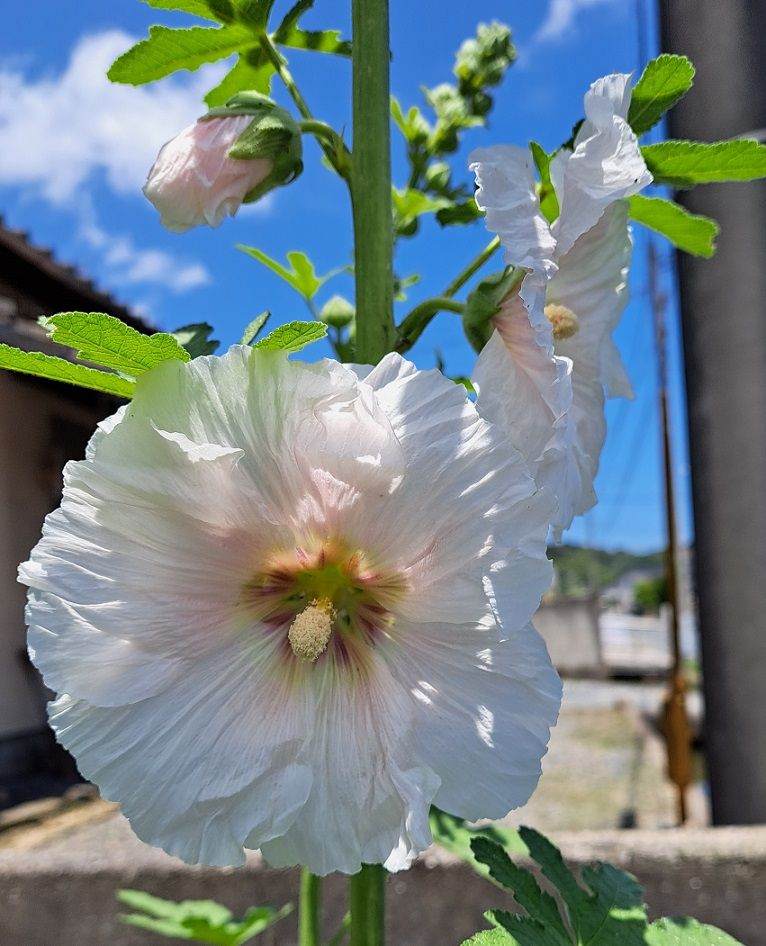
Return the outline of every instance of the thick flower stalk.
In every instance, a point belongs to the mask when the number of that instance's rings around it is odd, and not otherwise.
[[[431,803],[465,818],[498,817],[526,801],[535,786],[560,697],[560,684],[541,640],[528,623],[551,576],[544,545],[552,501],[536,487],[520,454],[447,379],[389,354],[376,368],[351,368],[328,360],[308,366],[276,353],[235,346],[225,356],[164,363],[140,378],[133,402],[100,426],[83,461],[67,464],[62,506],[47,518],[43,537],[19,572],[29,591],[30,650],[48,685],[60,694],[49,712],[56,734],[107,798],[118,800],[139,837],[191,863],[242,864],[245,848],[260,848],[273,865],[303,864],[316,874],[357,871],[364,862],[401,870],[430,842],[428,814]]]
[[[562,149],[551,162],[551,177],[561,212],[551,226],[541,212],[529,150],[502,145],[474,152],[471,159],[479,185],[476,202],[487,212],[487,227],[500,236],[508,262],[527,271],[521,285],[506,298],[493,322],[497,331],[478,358],[474,378],[479,391],[479,409],[487,418],[502,425],[525,455],[538,483],[553,492],[559,503],[553,526],[557,536],[595,503],[594,481],[605,436],[604,387],[609,396],[633,396],[630,384],[611,336],[628,301],[627,278],[632,246],[625,200],[652,182],[637,141],[626,120],[630,99],[630,75],[610,75],[592,84],[584,99],[586,119],[575,138],[573,150]]]
[[[219,226],[226,216],[233,216],[243,203],[253,202],[275,187],[292,181],[302,170],[302,147],[300,130],[289,114],[259,93],[245,92],[233,97],[226,105],[212,110],[163,146],[149,173],[143,192],[160,213],[163,226],[172,231],[183,232],[198,225]]]

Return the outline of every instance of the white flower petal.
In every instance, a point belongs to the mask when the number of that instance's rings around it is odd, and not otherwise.
[[[578,134],[573,152],[560,151],[552,163],[551,171],[560,205],[560,215],[551,229],[557,241],[556,253],[559,259],[570,250],[577,239],[596,224],[607,207],[616,200],[636,194],[653,181],[641,154],[637,139],[627,121],[625,110],[629,101],[629,75],[615,74],[594,82],[585,96],[586,121]]]
[[[556,245],[548,223],[541,212],[535,189],[534,168],[531,152],[526,148],[499,145],[476,150],[469,157],[470,170],[474,171],[479,188],[476,193],[477,206],[486,212],[486,225],[489,231],[498,235],[505,250],[505,258],[509,264],[533,270],[552,272],[555,268],[554,260]]]
[[[518,630],[508,639],[498,644],[492,632],[475,626],[453,626],[449,628],[426,624],[412,629],[394,671],[411,688],[418,705],[417,733],[420,753],[442,780],[434,803],[452,814],[471,820],[483,817],[499,818],[526,802],[539,780],[541,759],[547,750],[550,728],[556,723],[561,697],[561,683],[551,664],[544,644],[530,624]]]

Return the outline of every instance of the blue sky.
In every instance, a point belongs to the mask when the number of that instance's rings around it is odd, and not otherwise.
[[[265,308],[273,312],[272,324],[306,316],[301,301],[273,275],[233,248],[237,242],[253,244],[279,259],[291,248],[308,252],[321,274],[351,260],[351,220],[343,187],[320,166],[315,146],[307,145],[306,171],[299,181],[214,231],[202,228],[182,235],[166,233],[139,190],[158,147],[201,112],[201,97],[221,70],[215,65],[140,89],[112,86],[101,76],[108,63],[154,22],[186,26],[187,17],[156,12],[136,0],[81,0],[76,4],[39,0],[34,16],[9,19],[0,35],[0,209],[10,226],[29,231],[32,241],[52,248],[59,260],[75,263],[105,289],[164,329],[202,319],[213,323],[224,345],[238,340],[242,327]],[[473,0],[441,0],[438,15],[425,16],[423,4],[392,0],[392,90],[403,105],[421,104],[420,87],[449,79],[454,51],[482,20],[501,19],[513,28],[520,56],[498,92],[489,130],[470,130],[454,165],[469,181],[465,156],[474,146],[537,140],[550,149],[560,144],[582,112],[582,95],[592,80],[611,71],[634,71],[639,63],[636,0]],[[632,283],[633,299],[615,336],[638,394],[634,402],[612,401],[608,408],[609,432],[597,484],[601,504],[568,532],[568,540],[611,548],[656,549],[663,543],[659,446],[651,317],[647,304],[644,235],[637,235]],[[441,289],[488,241],[483,224],[446,231],[427,221],[417,239],[403,242],[395,265],[400,275],[421,272],[422,282],[411,291],[409,305]],[[350,67],[343,59],[296,53],[290,65],[315,114],[341,128],[350,124]],[[456,316],[446,313],[436,319],[411,356],[421,367],[432,367],[438,348],[451,374],[469,374],[473,358]],[[682,538],[689,538],[688,479],[676,311],[669,311],[675,464]],[[318,0],[305,23],[349,31],[348,0]],[[336,292],[351,295],[346,276],[329,282],[320,301]],[[401,184],[403,147],[394,135],[394,170]],[[662,247],[667,292],[673,295],[670,254]]]

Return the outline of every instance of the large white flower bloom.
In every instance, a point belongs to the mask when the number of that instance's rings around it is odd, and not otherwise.
[[[632,396],[630,384],[611,335],[628,301],[627,275],[632,249],[625,198],[638,192],[652,181],[627,118],[630,99],[629,75],[619,74],[597,80],[585,95],[585,120],[574,141],[574,150],[561,150],[551,163],[551,176],[561,213],[551,226],[540,211],[530,151],[512,146],[497,146],[475,152],[470,159],[478,180],[477,204],[486,211],[487,228],[500,235],[508,263],[528,269],[519,292],[507,297],[494,321],[497,331],[480,355],[474,377],[479,393],[479,412],[508,430],[514,443],[522,449],[539,484],[549,487],[560,503],[553,525],[557,536],[596,501],[593,484],[605,435],[604,386],[610,396]]]
[[[428,814],[430,802],[465,818],[498,817],[526,801],[535,785],[560,698],[560,682],[530,620],[551,575],[543,544],[553,503],[534,485],[521,456],[449,380],[389,354],[375,369],[289,362],[283,355],[236,346],[226,356],[165,363],[139,379],[133,402],[101,426],[82,461],[67,465],[62,506],[46,520],[43,537],[19,573],[29,588],[30,653],[50,686],[61,694],[49,711],[55,733],[106,797],[120,802],[138,836],[190,862],[242,864],[244,847],[259,848],[274,865],[306,864],[314,873],[355,872],[364,861],[403,869],[430,841]]]

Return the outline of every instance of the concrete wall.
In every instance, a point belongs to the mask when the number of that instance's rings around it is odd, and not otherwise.
[[[0,850],[0,945],[7,946],[146,946],[157,938],[119,923],[115,891],[129,886],[172,899],[217,899],[241,916],[253,904],[297,902],[298,872],[267,869],[255,854],[244,869],[191,868],[135,840],[122,818],[112,818],[27,851]],[[651,915],[690,915],[723,928],[749,946],[766,946],[766,827],[747,829],[579,832],[558,834],[554,839],[573,867],[604,859],[634,873],[642,883]],[[511,897],[439,849],[433,849],[410,870],[388,878],[387,929],[389,946],[455,946],[486,925],[482,913],[489,908],[512,908]],[[325,934],[328,938],[346,910],[344,878],[332,875],[325,883]],[[258,946],[296,946],[295,914],[258,938]]]
[[[62,392],[61,386],[28,381],[0,371],[0,741],[40,731],[45,725],[45,692],[38,675],[28,660],[26,653],[24,618],[25,590],[15,579],[18,562],[25,560],[39,537],[44,516],[58,504],[61,485],[61,469],[65,460],[79,452],[104,412]]]
[[[603,671],[603,665],[599,633],[597,600],[592,597],[554,601],[544,601],[534,619],[535,626],[545,641],[554,664],[562,675],[600,675]]]

